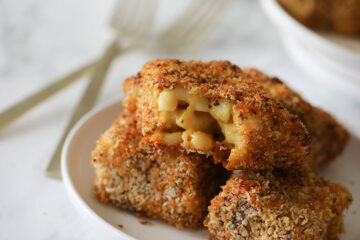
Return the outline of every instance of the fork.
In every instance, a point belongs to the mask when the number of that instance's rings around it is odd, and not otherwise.
[[[147,36],[150,31],[152,24],[156,6],[157,4],[157,0],[134,0],[132,1],[118,1],[117,4],[116,9],[111,19],[110,24],[114,31],[114,39],[107,48],[103,56],[97,64],[96,68],[84,93],[71,118],[53,155],[46,172],[49,177],[61,178],[60,167],[61,149],[69,132],[78,120],[95,105],[99,93],[103,84],[107,71],[115,57],[131,48],[140,44]]]
[[[197,4],[191,5],[185,11],[175,22],[175,23],[162,33],[157,39],[158,46],[162,46],[167,51],[172,52],[189,51],[193,48],[201,43],[215,24],[221,14],[223,9],[232,0],[225,0],[221,1],[217,0],[199,0]],[[87,96],[82,100],[87,99],[85,102],[91,102],[91,104],[87,104],[86,108],[80,103],[64,134],[56,150],[47,170],[47,176],[61,178],[60,171],[60,158],[62,146],[68,133],[72,127],[95,103],[99,88],[93,88]],[[120,29],[127,26],[120,20],[122,16],[120,11],[119,13],[114,15],[112,19],[112,26],[116,29]],[[127,39],[130,41],[123,43],[129,48],[131,47],[131,40],[136,40],[136,37],[142,38],[143,36],[132,28],[128,28],[133,34],[134,39]],[[147,20],[146,22],[137,19],[137,24],[141,24],[140,31],[149,31],[149,26],[145,24],[150,22]],[[153,17],[150,10],[147,13],[148,18]],[[111,61],[109,58],[108,64],[110,65]],[[119,4],[118,9],[124,10],[121,8]],[[103,81],[104,75],[103,74],[101,82]],[[115,53],[111,59],[117,55]],[[132,13],[128,13],[131,17]],[[107,72],[104,69],[104,74]],[[88,88],[90,88],[91,83],[90,83]]]
[[[186,12],[186,14],[182,14],[171,28],[163,33],[160,38],[159,36],[160,42],[164,42],[162,50],[173,53],[182,49],[182,51],[188,51],[197,46],[198,46],[210,31],[214,24],[221,14],[225,6],[230,0],[217,1],[217,2],[210,0],[207,1],[199,0],[197,4],[191,5]],[[100,59],[91,63],[89,63],[72,73],[58,80],[41,90],[0,113],[0,130],[5,127],[13,121],[53,95],[78,80],[86,74],[92,73]],[[208,15],[203,14],[201,21],[197,22],[194,20],[197,13],[201,10],[202,4],[209,4],[208,7],[211,10]],[[187,27],[190,25],[198,26],[197,27],[192,27],[200,31],[193,31]],[[214,6],[219,2],[221,2],[219,8],[209,6],[211,2]],[[182,40],[182,36],[184,35],[187,40]],[[187,37],[185,32],[189,33]],[[188,40],[192,38],[192,42]],[[173,40],[174,44],[170,44]],[[189,49],[185,49],[187,45]],[[210,19],[211,21],[207,24]],[[214,11],[216,9],[219,11]]]

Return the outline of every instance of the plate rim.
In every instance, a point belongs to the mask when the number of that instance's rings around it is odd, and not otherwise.
[[[326,84],[331,83],[328,85],[335,93],[339,88],[342,91],[347,93],[346,96],[350,100],[354,100],[359,103],[360,99],[360,96],[356,93],[360,92],[360,84],[356,83],[354,80],[349,78],[348,81],[344,81],[338,80],[341,78],[336,78],[332,77],[333,72],[328,72],[324,75],[323,71],[321,74],[314,69],[324,68],[328,66],[326,62],[319,60],[317,65],[315,67],[304,60],[306,59],[305,55],[309,53],[303,49],[306,48],[300,44],[296,44],[292,38],[286,38],[284,42],[285,47],[292,57],[295,64],[303,69],[306,69],[306,73],[311,74],[309,75],[315,76],[317,81],[322,84]],[[335,74],[341,74],[336,71],[335,69]],[[314,56],[317,57],[315,53]]]
[[[124,239],[135,240],[137,239],[118,229],[101,217],[95,212],[91,209],[83,199],[77,190],[73,182],[69,172],[68,155],[69,149],[72,143],[73,139],[82,127],[91,119],[103,111],[109,108],[122,102],[122,98],[116,98],[100,104],[91,110],[82,117],[74,126],[69,133],[65,140],[61,154],[61,173],[66,192],[75,208],[79,212],[82,217],[86,219],[88,223],[97,229],[101,228],[115,235]]]

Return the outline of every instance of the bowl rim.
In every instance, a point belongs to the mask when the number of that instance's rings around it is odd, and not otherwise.
[[[78,191],[74,184],[70,173],[69,164],[69,160],[68,156],[69,150],[74,138],[85,124],[93,118],[99,114],[107,109],[116,105],[121,104],[121,99],[114,99],[116,100],[111,100],[104,103],[100,104],[90,111],[83,116],[74,126],[68,135],[64,143],[61,155],[61,173],[63,182],[67,193],[76,210],[79,212],[82,217],[86,219],[88,223],[97,229],[103,229],[108,232],[115,236],[115,235],[124,239],[135,240],[137,239],[118,229],[99,216],[96,212],[91,209],[81,196]]]
[[[299,51],[303,46],[300,44],[295,44],[292,39],[284,42],[285,47],[296,65],[306,70],[311,75],[316,77],[317,81],[323,84],[328,84],[335,93],[338,89],[342,89],[342,91],[347,93],[345,97],[348,97],[348,100],[356,101],[356,102],[360,101],[360,97],[358,93],[360,90],[360,85],[356,79],[352,79],[348,78],[348,81],[341,81],[342,78],[338,76],[334,78],[334,74],[339,74],[339,72],[332,72],[321,70],[321,74],[318,69],[324,69],[324,67],[328,67],[327,63],[322,62],[324,61],[319,61],[315,68],[315,66],[310,64],[305,60],[310,57],[305,55],[309,53],[306,51]],[[317,54],[313,54],[318,58]]]
[[[345,57],[350,58],[355,61],[360,61],[360,53],[355,52],[341,45],[335,43],[323,37],[307,27],[303,25],[294,18],[283,9],[277,0],[261,0],[262,7],[269,17],[277,26],[281,26],[290,31],[295,35],[312,42],[318,47],[327,51],[331,50],[335,55],[341,55]],[[279,30],[283,32],[283,28]]]

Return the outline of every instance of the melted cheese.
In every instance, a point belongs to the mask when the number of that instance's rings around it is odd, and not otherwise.
[[[173,145],[178,143],[182,143],[184,147],[204,151],[210,151],[214,142],[213,134],[214,132],[214,125],[218,124],[225,138],[224,142],[236,145],[239,145],[241,140],[232,119],[233,104],[225,101],[217,103],[211,101],[207,98],[191,94],[184,88],[179,87],[172,90],[163,90],[160,94],[157,100],[160,113],[160,118],[163,123],[163,130],[162,134],[164,142],[169,145]],[[179,105],[180,102],[185,102],[188,106]],[[179,133],[179,128],[183,129],[183,131]]]

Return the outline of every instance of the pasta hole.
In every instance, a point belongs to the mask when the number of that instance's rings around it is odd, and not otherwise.
[[[215,121],[212,126],[211,129],[211,130],[213,137],[214,141],[221,142],[223,142],[225,140],[225,136],[223,134],[219,125],[217,121]]]
[[[231,114],[230,113],[229,123],[233,124],[234,123],[233,119],[233,115]]]
[[[181,100],[178,102],[177,108],[180,109],[185,109],[190,105],[186,102]]]
[[[182,128],[179,126],[175,125],[170,128],[165,128],[164,127],[163,132],[167,133],[182,132],[186,130]]]

